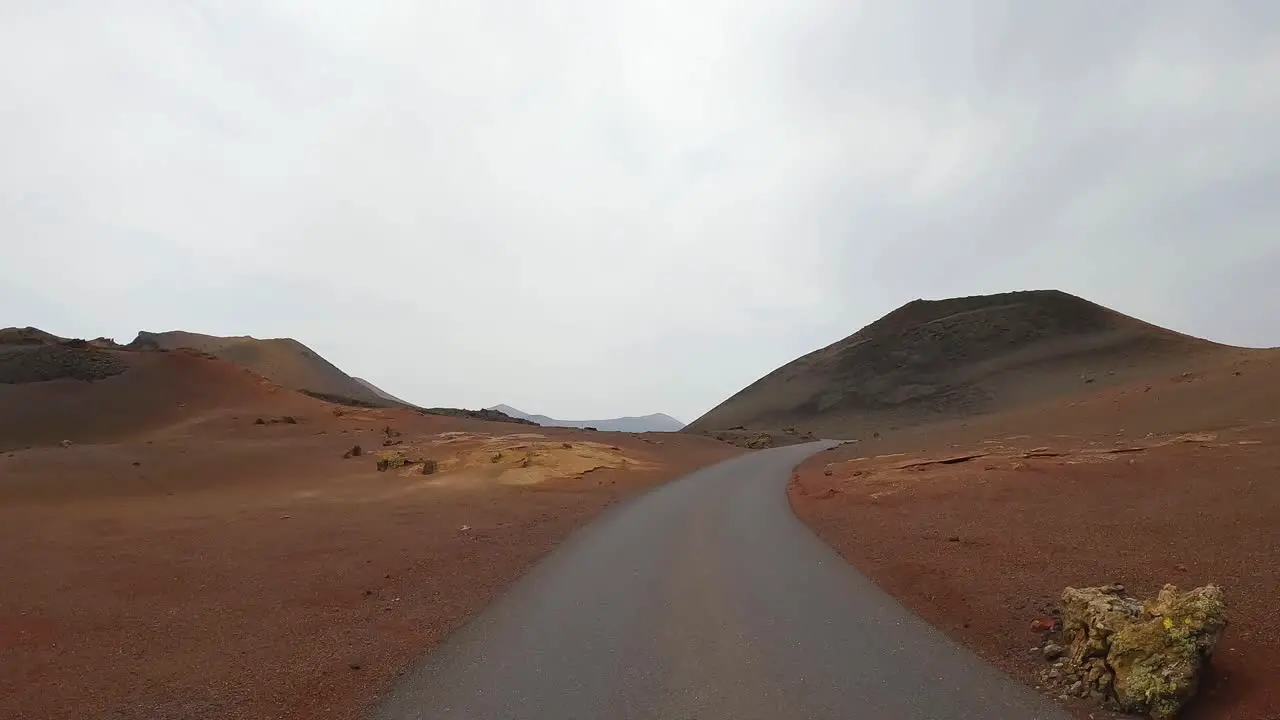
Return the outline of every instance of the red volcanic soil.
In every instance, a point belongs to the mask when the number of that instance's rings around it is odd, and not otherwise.
[[[90,382],[70,380],[0,385],[0,663],[0,718],[358,718],[410,661],[460,625],[551,548],[610,504],[740,450],[709,439],[679,434],[632,435],[537,427],[334,406],[278,387],[234,365],[193,353],[120,353],[130,370]],[[452,457],[483,452],[496,437],[513,463],[535,457],[534,475],[499,464],[475,471]],[[375,454],[401,450],[441,458],[440,473],[424,477],[419,465],[378,473]],[[343,459],[355,443],[366,453]]]
[[[1213,582],[1226,589],[1231,624],[1215,656],[1211,679],[1185,716],[1194,720],[1280,717],[1280,630],[1275,621],[1280,588],[1280,356],[1270,351],[1234,351],[1200,359],[1166,375],[1015,411],[884,435],[880,440],[842,446],[815,457],[799,469],[788,490],[795,512],[838,552],[904,604],[999,667],[1034,686],[1045,663],[1029,650],[1040,638],[1028,626],[1054,607],[1064,587],[1122,582],[1138,597],[1150,596],[1166,582],[1186,588]],[[1096,706],[1072,700],[1078,717],[1110,717]],[[973,458],[948,464],[922,462],[969,456]]]

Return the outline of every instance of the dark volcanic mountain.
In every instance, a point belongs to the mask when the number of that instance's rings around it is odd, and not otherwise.
[[[847,338],[788,363],[756,381],[687,426],[687,432],[793,427],[827,437],[853,437],[935,421],[979,414],[1085,389],[1090,383],[1110,384],[1143,376],[1190,354],[1222,350],[1224,346],[1161,328],[1060,291],[1028,291],[908,303]]]

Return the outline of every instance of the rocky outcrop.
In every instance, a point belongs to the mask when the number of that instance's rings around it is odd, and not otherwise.
[[[89,347],[85,341],[64,341],[59,344],[38,344],[32,337],[24,335],[16,338],[14,343],[0,347],[0,383],[11,384],[21,384],[66,379],[94,382],[125,372],[129,366],[118,354]]]
[[[1102,700],[1116,709],[1126,712],[1148,714],[1157,720],[1173,719],[1197,692],[1202,675],[1227,624],[1224,596],[1220,587],[1209,585],[1184,592],[1168,584],[1153,598],[1144,603],[1127,595],[1121,584],[1086,588],[1068,588],[1062,593],[1062,640],[1065,652],[1045,677],[1065,685],[1065,694]]]

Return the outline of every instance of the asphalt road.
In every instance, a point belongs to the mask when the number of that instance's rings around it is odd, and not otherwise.
[[[490,607],[410,670],[376,709],[376,718],[403,720],[545,719],[778,720],[969,720],[1068,719],[1066,714],[990,667],[909,612],[850,567],[793,516],[784,493],[791,469],[807,456],[835,443],[813,443],[752,453],[691,474],[617,508],[573,536]]]

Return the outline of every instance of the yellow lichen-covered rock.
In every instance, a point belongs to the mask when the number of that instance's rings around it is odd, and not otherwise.
[[[1118,630],[1113,634],[1106,657],[1108,665],[1114,673],[1114,696],[1121,709],[1129,712],[1146,713],[1158,720],[1167,720],[1175,717],[1198,690],[1199,678],[1226,626],[1225,604],[1221,588],[1211,585],[1180,593],[1174,586],[1166,585],[1154,600],[1144,605],[1144,618]]]

